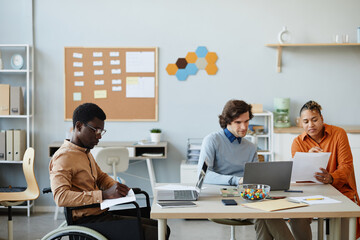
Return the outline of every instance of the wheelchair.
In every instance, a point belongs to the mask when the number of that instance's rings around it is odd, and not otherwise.
[[[132,216],[133,218],[121,220],[108,221],[104,222],[86,223],[77,225],[73,222],[72,211],[80,209],[99,207],[100,204],[95,204],[76,207],[65,207],[64,210],[66,220],[57,228],[45,235],[41,240],[58,240],[62,239],[79,240],[102,240],[125,239],[144,240],[143,232],[141,222],[141,218],[150,218],[150,209],[151,211],[149,195],[144,191],[138,188],[133,188],[134,194],[141,194],[145,196],[146,203],[146,207],[140,207],[136,201],[122,204],[120,205],[132,205],[135,207],[118,210],[117,213],[121,212],[121,216]],[[51,192],[51,188],[43,188],[43,194]],[[114,235],[114,231],[110,231],[115,227],[118,233]]]

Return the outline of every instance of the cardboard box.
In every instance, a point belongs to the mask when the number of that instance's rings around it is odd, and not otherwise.
[[[8,84],[0,84],[0,115],[9,115],[10,99],[10,85]]]
[[[24,101],[23,92],[21,87],[17,87],[11,86],[10,89],[10,115],[23,115],[24,111]]]

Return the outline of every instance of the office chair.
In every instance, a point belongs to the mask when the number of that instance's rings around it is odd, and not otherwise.
[[[141,222],[141,218],[150,218],[150,199],[147,193],[138,188],[133,188],[134,193],[144,195],[146,200],[146,207],[140,207],[137,202],[132,202],[121,204],[122,205],[132,205],[136,208],[125,208],[117,211],[117,215],[121,212],[121,216],[134,216],[135,218],[92,223],[77,224],[73,221],[72,212],[74,210],[99,207],[99,204],[93,204],[84,206],[72,207],[65,207],[65,215],[66,221],[56,229],[50,232],[41,239],[46,240],[60,239],[63,237],[69,237],[64,239],[100,240],[126,239],[143,240],[144,238]],[[43,193],[47,193],[52,192],[50,188],[43,189]],[[113,231],[115,227],[116,231]]]
[[[20,205],[25,201],[38,199],[40,192],[35,176],[34,171],[34,160],[35,154],[33,148],[28,148],[24,154],[23,161],[23,170],[26,181],[27,187],[25,191],[19,192],[0,192],[0,205],[4,206],[8,208],[8,239],[13,240],[13,233],[12,210],[12,206]]]
[[[246,219],[242,220],[243,219],[210,219],[209,217],[209,220],[219,224],[230,225],[231,229],[231,236],[230,240],[236,240],[235,235],[235,226],[243,226],[248,225],[252,225],[254,224],[250,221]]]
[[[117,173],[120,172],[124,172],[128,169],[129,163],[129,156],[128,149],[123,147],[108,147],[101,149],[98,153],[95,160],[101,169],[103,171],[107,173],[112,174],[113,179],[117,182]],[[124,179],[120,179],[122,183],[125,183]]]

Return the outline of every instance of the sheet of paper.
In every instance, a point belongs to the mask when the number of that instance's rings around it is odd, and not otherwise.
[[[103,75],[104,74],[104,70],[94,70],[94,75]]]
[[[107,98],[107,90],[95,90],[94,93],[94,98],[97,99],[103,98]]]
[[[321,195],[314,195],[312,196],[292,197],[289,197],[289,199],[294,201],[297,202],[301,202],[306,203],[310,205],[323,204],[327,204],[340,203],[342,202],[337,200]]]
[[[77,58],[81,59],[83,55],[82,53],[73,53],[73,58]]]
[[[74,92],[73,95],[73,101],[81,101],[82,99],[82,97],[81,92]]]
[[[126,52],[126,72],[155,72],[155,57],[154,52]]]
[[[126,97],[131,98],[154,98],[155,96],[155,78],[153,77],[127,77],[126,80]]]
[[[112,79],[112,84],[116,85],[117,84],[121,84],[122,80],[121,82],[121,79]]]
[[[157,186],[156,189],[161,190],[196,190],[194,186],[187,186],[175,184],[165,184],[167,185]]]
[[[320,183],[316,180],[314,176],[315,172],[321,172],[319,168],[321,167],[322,168],[326,169],[329,158],[331,154],[331,153],[328,152],[324,153],[314,153],[300,152],[296,152],[293,161],[292,175],[291,180],[292,182],[301,181],[312,181]]]
[[[73,67],[83,67],[83,62],[73,62]]]
[[[84,86],[84,81],[75,81],[74,84],[74,86]]]
[[[121,69],[112,69],[111,72],[113,74],[121,74]]]
[[[94,83],[96,85],[104,85],[104,80],[95,80]]]
[[[119,56],[119,52],[111,52],[109,53],[110,57],[118,57]]]
[[[82,71],[76,71],[75,73],[74,71],[74,76],[77,77],[79,77],[84,76],[84,72]]]
[[[103,56],[102,52],[93,52],[93,57],[102,57]]]
[[[127,196],[119,198],[113,199],[105,199],[100,205],[101,210],[108,208],[115,205],[126,203],[134,201],[136,201],[136,198],[134,193],[132,189],[130,189],[127,195]]]
[[[112,91],[122,91],[122,87],[120,86],[112,86]]]
[[[111,60],[110,63],[110,65],[120,65],[120,60]]]
[[[102,66],[103,65],[103,61],[93,61],[93,66]]]

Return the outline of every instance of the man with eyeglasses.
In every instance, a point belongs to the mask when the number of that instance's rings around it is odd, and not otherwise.
[[[105,133],[104,124],[106,116],[102,109],[95,104],[91,103],[84,103],[75,109],[73,115],[73,132],[71,140],[66,139],[60,148],[56,151],[51,160],[49,167],[51,187],[55,202],[59,206],[79,206],[88,205],[101,202],[106,199],[112,199],[126,196],[129,190],[127,186],[114,180],[100,169],[89,150],[94,148]],[[115,211],[102,210],[99,208],[88,208],[79,210],[73,210],[73,219],[76,224],[110,221],[133,218],[117,215]],[[150,219],[141,218],[145,239],[157,239],[157,221]],[[111,229],[121,238],[121,233],[117,232],[116,225]],[[168,236],[170,231],[168,227]]]

